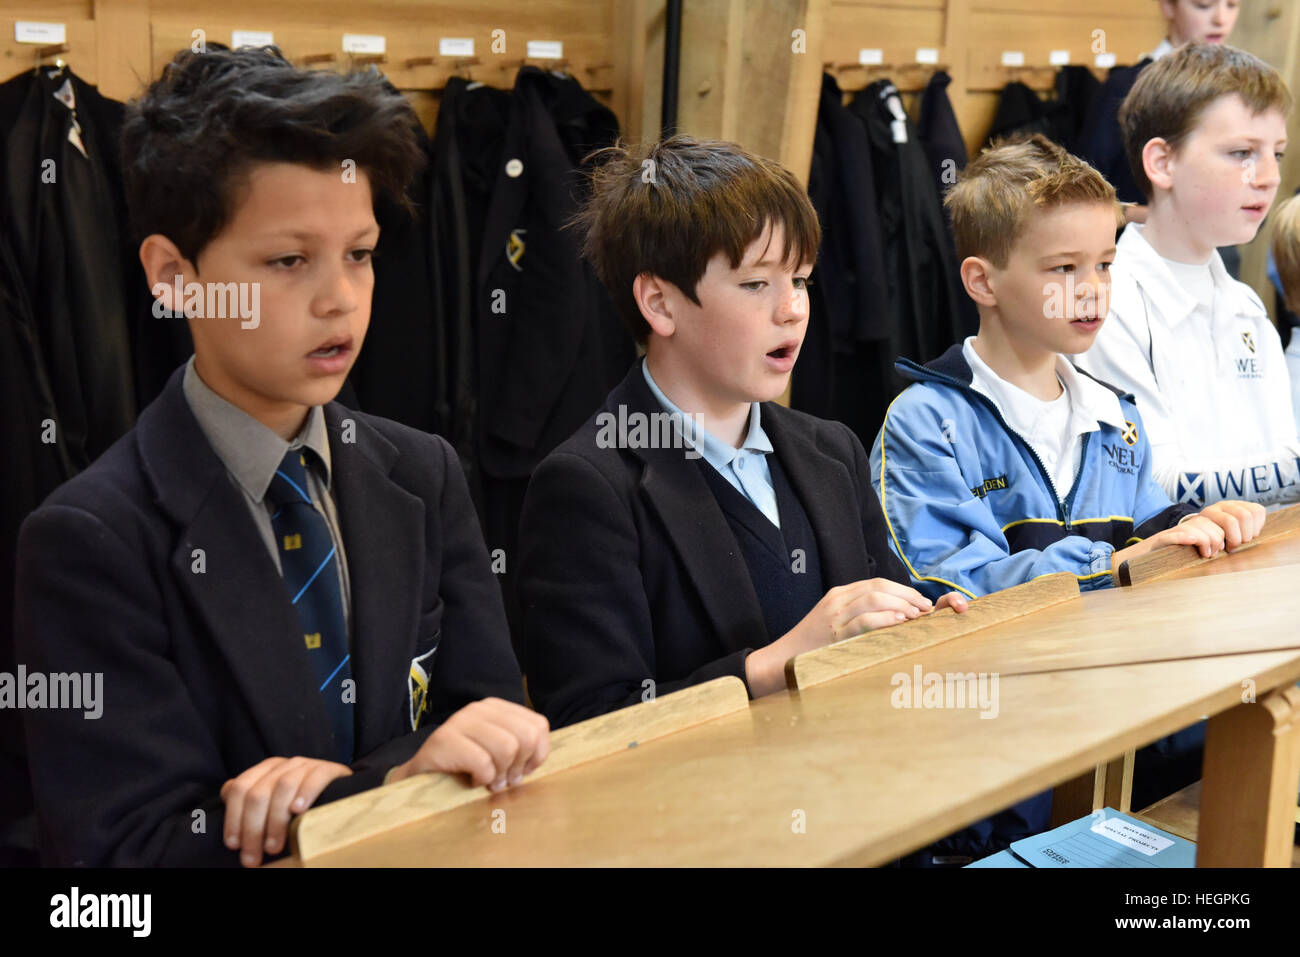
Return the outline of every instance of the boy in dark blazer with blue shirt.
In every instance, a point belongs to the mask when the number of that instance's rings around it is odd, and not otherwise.
[[[524,608],[526,673],[533,702],[557,727],[724,675],[740,677],[755,697],[784,687],[784,664],[797,653],[925,614],[935,606],[909,585],[907,571],[890,551],[865,452],[848,427],[784,408],[774,402],[786,389],[808,321],[807,279],[820,241],[820,228],[806,192],[787,170],[730,144],[677,136],[637,151],[613,147],[596,171],[593,196],[578,219],[585,251],[645,352],[589,422],[543,461],[530,480],[520,526],[520,589]],[[937,604],[966,609],[961,595],[944,595]]]
[[[83,473],[57,490],[23,525],[18,552],[17,656],[28,672],[102,674],[102,714],[93,721],[70,709],[30,710],[23,714],[45,858],[55,864],[255,864],[283,850],[290,818],[311,806],[424,771],[462,772],[496,790],[516,783],[547,757],[547,721],[525,707],[500,597],[458,460],[445,440],[334,403],[370,323],[375,193],[400,201],[420,162],[411,107],[377,75],[299,72],[273,50],[212,49],[179,55],[130,111],[123,135],[130,207],[158,316],[186,316],[196,350],[126,436]]]

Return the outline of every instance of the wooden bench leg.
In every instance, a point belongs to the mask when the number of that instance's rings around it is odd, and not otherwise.
[[[1135,751],[1130,750],[1105,765],[1104,783],[1101,787],[1103,800],[1096,807],[1110,807],[1124,814],[1130,813],[1134,773]]]
[[[1131,750],[1105,764],[1097,765],[1094,770],[1060,784],[1054,789],[1051,820],[1051,826],[1055,828],[1089,815],[1095,810],[1108,806],[1124,814],[1130,812],[1135,752]]]
[[[1297,788],[1300,778],[1300,688],[1289,686],[1272,692],[1256,703],[1244,703],[1211,718],[1207,727],[1198,834],[1197,867],[1289,867],[1291,863]]]

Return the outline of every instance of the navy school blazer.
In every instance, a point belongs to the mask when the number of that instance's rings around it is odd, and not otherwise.
[[[286,587],[253,522],[245,498],[205,438],[182,393],[182,366],[130,431],[87,470],[60,487],[23,523],[17,552],[16,658],[30,673],[102,673],[102,717],[87,720],[79,709],[22,711],[45,860],[57,865],[238,864],[238,855],[223,846],[222,783],[272,755],[333,759],[329,726]],[[435,727],[456,710],[487,695],[523,702],[521,675],[510,642],[502,602],[460,466],[444,439],[331,403],[325,407],[332,461],[332,479],[351,582],[351,635],[357,711],[354,774],[330,783],[317,805],[378,785],[389,769],[411,757]],[[411,666],[418,659],[431,670],[426,711],[413,720]]]
[[[600,413],[663,412],[645,381],[638,361],[588,422],[541,463],[530,481],[521,518],[519,578],[524,610],[524,661],[532,703],[557,727],[640,702],[652,681],[656,696],[729,674],[745,679],[745,656],[780,636],[768,636],[761,606],[742,554],[696,460],[687,459],[682,448],[600,448],[597,441]],[[824,420],[768,402],[762,405],[761,422],[813,528],[826,589],[877,576],[910,585],[909,574],[888,546],[882,512],[870,481],[867,455],[857,437],[842,423]]]

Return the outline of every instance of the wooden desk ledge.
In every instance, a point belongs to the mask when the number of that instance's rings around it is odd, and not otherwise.
[[[1203,558],[1194,546],[1177,545],[1159,548],[1133,559],[1123,562],[1114,574],[1115,583],[1122,586],[1136,585],[1155,580],[1174,573],[1231,557],[1225,551],[1211,559]],[[1233,552],[1234,556],[1255,546],[1291,535],[1300,529],[1300,505],[1294,505],[1269,514],[1259,536],[1253,541],[1242,546]]]
[[[792,691],[798,691],[847,674],[1027,615],[1078,597],[1080,593],[1076,577],[1068,573],[1055,573],[1035,579],[1030,582],[984,596],[970,603],[968,611],[960,615],[948,608],[887,628],[857,636],[799,655],[786,663],[787,686]]]
[[[526,787],[527,782],[571,768],[746,708],[750,699],[743,681],[729,675],[557,730],[551,733],[549,757],[519,787]],[[305,867],[321,855],[395,828],[491,795],[487,788],[471,786],[465,776],[428,772],[308,810],[290,823],[290,840],[293,857]]]

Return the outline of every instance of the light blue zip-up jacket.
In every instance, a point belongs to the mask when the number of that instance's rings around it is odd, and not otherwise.
[[[992,401],[972,387],[972,372],[959,343],[925,367],[904,358],[895,366],[904,377],[915,381],[893,401],[871,451],[872,480],[885,516],[893,548],[907,566],[917,588],[933,599],[954,588],[973,598],[1064,570],[1076,576],[1082,590],[1110,586],[1112,552],[1174,525],[1197,508],[1173,503],[1153,478],[1148,444],[1133,398],[1115,390],[1125,422],[1123,429],[1101,420],[1098,431],[1085,433],[1077,477],[1063,502],[1059,500],[1046,467],[1026,441],[1008,425]]]

